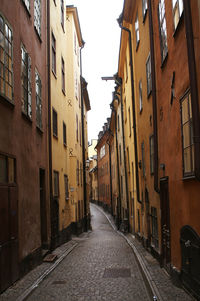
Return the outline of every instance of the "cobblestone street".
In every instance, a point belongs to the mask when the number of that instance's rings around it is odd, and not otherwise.
[[[132,241],[129,234],[127,244],[124,235],[120,235],[108,221],[112,222],[110,214],[106,214],[95,205],[91,205],[92,227],[92,231],[85,233],[78,237],[74,237],[71,241],[54,250],[58,257],[58,264],[48,263],[44,263],[39,266],[17,282],[0,296],[0,301],[70,301],[98,301],[102,300],[109,301],[138,301],[153,300],[152,294],[150,293],[149,286],[142,275],[135,256],[133,250],[140,253],[144,260],[147,256],[139,243]],[[189,301],[193,299],[182,290],[173,286],[169,278],[160,268],[152,256],[151,262],[152,267],[145,263],[146,267],[149,271],[149,277],[158,289],[157,300]]]
[[[103,300],[119,300],[123,301],[138,300],[149,300],[147,292],[140,272],[131,249],[119,235],[115,233],[106,219],[98,210],[92,207],[92,231],[88,237],[83,239],[79,244],[45,280],[41,284],[28,299],[28,301],[49,301],[62,300],[77,301],[86,300],[90,301]]]

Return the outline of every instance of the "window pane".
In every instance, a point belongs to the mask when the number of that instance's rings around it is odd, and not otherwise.
[[[190,146],[191,142],[190,135],[190,124],[188,121],[187,123],[183,125],[183,147],[185,148],[189,146]]]
[[[189,148],[184,149],[184,172],[187,173],[191,172],[192,171],[191,160],[191,151],[192,151],[191,147],[187,147]]]
[[[187,122],[188,120],[189,115],[188,108],[188,98],[185,98],[182,102],[182,122],[183,124]]]
[[[10,158],[8,158],[8,182],[10,183],[14,183],[15,181],[15,172],[14,159]]]
[[[0,156],[0,183],[4,183],[7,182],[7,168],[6,157]]]

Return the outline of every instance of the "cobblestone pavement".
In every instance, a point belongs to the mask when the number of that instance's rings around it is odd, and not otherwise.
[[[58,256],[58,260],[54,263],[43,263],[24,277],[3,293],[0,297],[0,301],[62,301],[120,301],[139,301],[153,300],[150,296],[141,273],[137,263],[138,258],[134,254],[133,249],[138,253],[147,272],[151,281],[157,289],[159,301],[165,300],[172,301],[189,301],[194,300],[181,289],[174,287],[169,278],[152,257],[130,233],[125,236],[119,234],[116,230],[110,215],[105,213],[95,205],[91,205],[92,225],[92,232],[85,233],[69,242],[56,249],[54,252]]]
[[[135,237],[135,236],[129,233],[124,234],[117,232],[124,237],[124,238],[132,248],[134,252],[138,258],[143,270],[148,279],[153,290],[155,295],[159,301],[192,301],[197,300],[190,295],[181,288],[174,285],[171,280],[169,275],[167,273],[164,268],[160,268],[160,266],[158,262],[142,245]],[[100,207],[99,209],[107,218],[112,225],[113,228],[117,231],[117,230],[112,217],[109,213],[105,213]]]

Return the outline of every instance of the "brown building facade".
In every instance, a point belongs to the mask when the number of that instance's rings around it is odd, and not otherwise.
[[[108,123],[105,123],[102,131],[99,133],[97,145],[96,147],[97,151],[97,158],[98,178],[98,203],[105,208],[105,209],[110,211],[111,207],[110,194],[110,167],[109,146],[108,142],[109,134],[109,130],[108,132],[109,126],[109,120]]]
[[[48,176],[47,123],[46,64],[46,1],[13,1],[12,5],[4,0],[0,3],[0,118],[1,122],[0,133],[0,231],[0,292],[6,288],[29,269],[41,256],[41,250],[49,244],[48,218]]]
[[[195,37],[199,36],[199,10],[198,1],[193,0],[191,1],[155,1],[155,5],[152,8],[152,13],[154,37],[156,80],[157,106],[158,140],[159,167],[158,174],[158,182],[160,193],[161,215],[162,247],[162,262],[165,267],[170,263],[171,271],[181,273],[181,279],[185,285],[200,295],[199,282],[200,258],[196,251],[200,242],[199,202],[200,188],[199,178],[200,164],[200,143],[199,139],[200,135],[199,94],[200,82],[199,71],[199,48]]]

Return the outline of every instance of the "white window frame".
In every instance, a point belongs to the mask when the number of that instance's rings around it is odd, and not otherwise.
[[[22,101],[22,109],[23,113],[31,119],[32,117],[32,95],[31,76],[31,58],[23,45],[21,45],[21,77],[22,93],[21,97]]]
[[[34,26],[39,36],[41,37],[41,0],[34,0]]]

